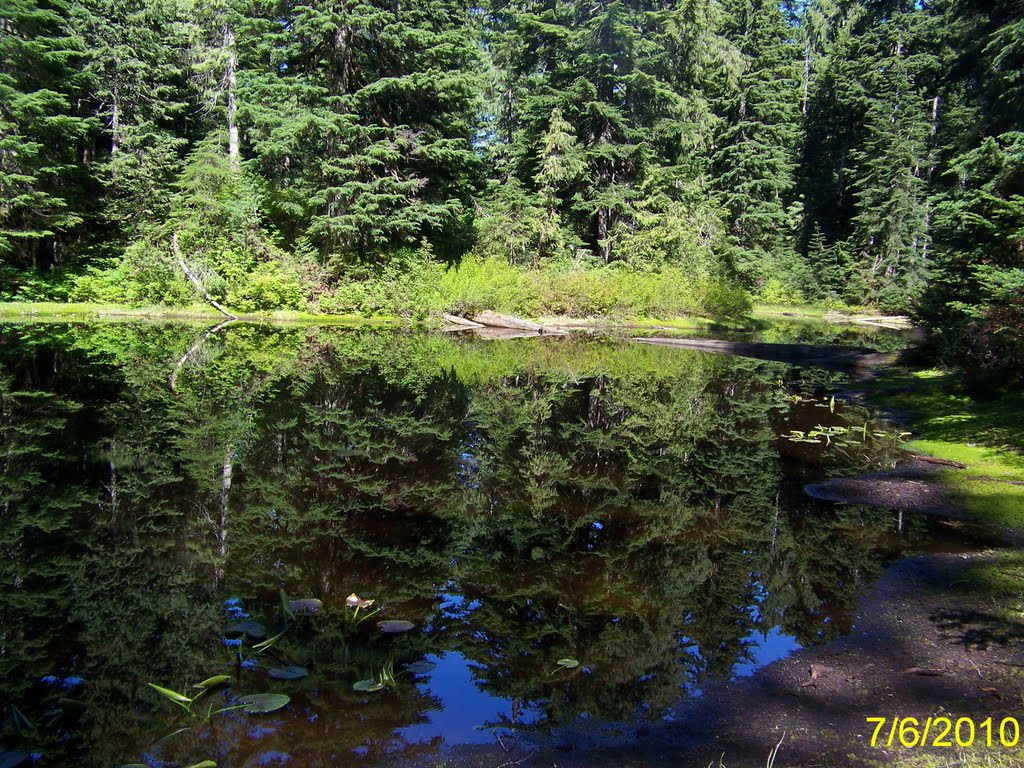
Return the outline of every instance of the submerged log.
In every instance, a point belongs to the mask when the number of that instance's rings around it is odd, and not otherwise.
[[[798,344],[782,344],[739,342],[711,339],[645,338],[636,337],[633,341],[648,344],[671,346],[707,352],[747,357],[785,363],[836,368],[857,368],[885,364],[894,360],[897,355],[881,354],[872,349]]]

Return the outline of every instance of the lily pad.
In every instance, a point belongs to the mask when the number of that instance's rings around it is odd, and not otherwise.
[[[562,658],[557,663],[558,666],[568,669],[572,669],[578,667],[580,662],[578,660],[570,658]]]
[[[387,620],[378,622],[377,627],[383,632],[387,634],[392,634],[403,633],[413,629],[415,625],[411,622],[404,620]]]
[[[290,702],[290,697],[283,694],[261,693],[263,694],[253,694],[242,697],[238,700],[238,704],[243,705],[243,711],[249,714],[257,714],[273,712],[282,708]]]
[[[405,665],[406,670],[414,674],[425,674],[436,668],[436,664],[430,661],[422,660]]]
[[[303,598],[303,599],[288,600],[288,607],[294,613],[300,615],[311,615],[321,610],[323,604],[321,600],[314,598]]]
[[[254,621],[236,623],[230,626],[225,629],[224,634],[228,636],[238,636],[243,634],[253,640],[261,640],[266,637],[266,628],[262,623]]]
[[[353,684],[353,689],[357,691],[366,692],[374,692],[382,690],[385,687],[382,683],[375,679],[368,679],[359,681]]]
[[[309,674],[307,669],[303,667],[295,665],[291,665],[284,668],[276,668],[268,670],[270,677],[282,680],[295,680],[305,677]]]
[[[187,767],[189,768],[217,768],[217,762],[210,760],[206,760]]]

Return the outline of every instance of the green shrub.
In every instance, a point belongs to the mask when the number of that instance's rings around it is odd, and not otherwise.
[[[775,305],[793,305],[802,303],[804,299],[800,292],[787,286],[779,278],[773,277],[766,280],[759,291],[758,300],[764,304]]]
[[[194,289],[166,251],[145,240],[140,240],[129,246],[122,258],[112,265],[105,268],[93,268],[75,280],[69,293],[69,300],[74,301],[121,304],[132,306],[153,305],[189,305],[201,300],[196,294]]]
[[[297,273],[280,265],[276,262],[265,262],[260,264],[228,291],[227,302],[230,307],[243,312],[283,309],[300,309],[304,306],[303,287]]]

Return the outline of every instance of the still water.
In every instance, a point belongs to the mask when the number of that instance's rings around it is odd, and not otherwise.
[[[535,740],[579,722],[610,724],[662,719],[710,680],[746,675],[797,648],[849,632],[856,592],[902,551],[942,545],[932,523],[875,509],[813,502],[800,491],[807,481],[891,464],[900,451],[898,433],[844,397],[845,374],[606,339],[483,340],[413,332],[331,328],[203,327],[161,324],[23,324],[0,328],[0,697],[4,710],[0,764],[189,766],[210,759],[220,767],[394,763],[438,753],[447,745],[494,741],[497,734]],[[829,439],[800,443],[781,436],[833,425]]]

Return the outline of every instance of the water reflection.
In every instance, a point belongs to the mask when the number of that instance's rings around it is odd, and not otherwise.
[[[442,744],[490,740],[493,729],[537,731],[585,716],[599,722],[658,716],[710,676],[745,674],[795,648],[848,630],[855,590],[897,552],[928,540],[927,523],[910,518],[895,538],[891,514],[815,503],[798,494],[799,484],[828,469],[851,471],[893,460],[896,443],[876,438],[830,452],[777,438],[804,423],[860,423],[872,417],[854,405],[824,406],[838,374],[647,346],[561,339],[484,342],[394,332],[228,326],[195,342],[202,330],[164,325],[10,326],[3,332],[0,422],[4,448],[0,492],[0,634],[5,748],[40,752],[54,763],[187,765],[211,758],[220,766],[372,762],[436,750]],[[288,707],[259,717],[232,710],[205,722],[189,719],[145,684],[151,682],[180,691],[216,673],[232,677],[208,699],[226,707],[242,695],[272,690],[291,696]],[[362,623],[345,601],[354,592],[382,611]],[[409,621],[413,631],[386,635],[375,626],[380,619]],[[294,598],[316,598],[323,607],[307,615],[287,608]],[[294,680],[276,680],[268,671],[295,666],[309,673]],[[354,682],[387,681],[381,691],[355,691]]]

